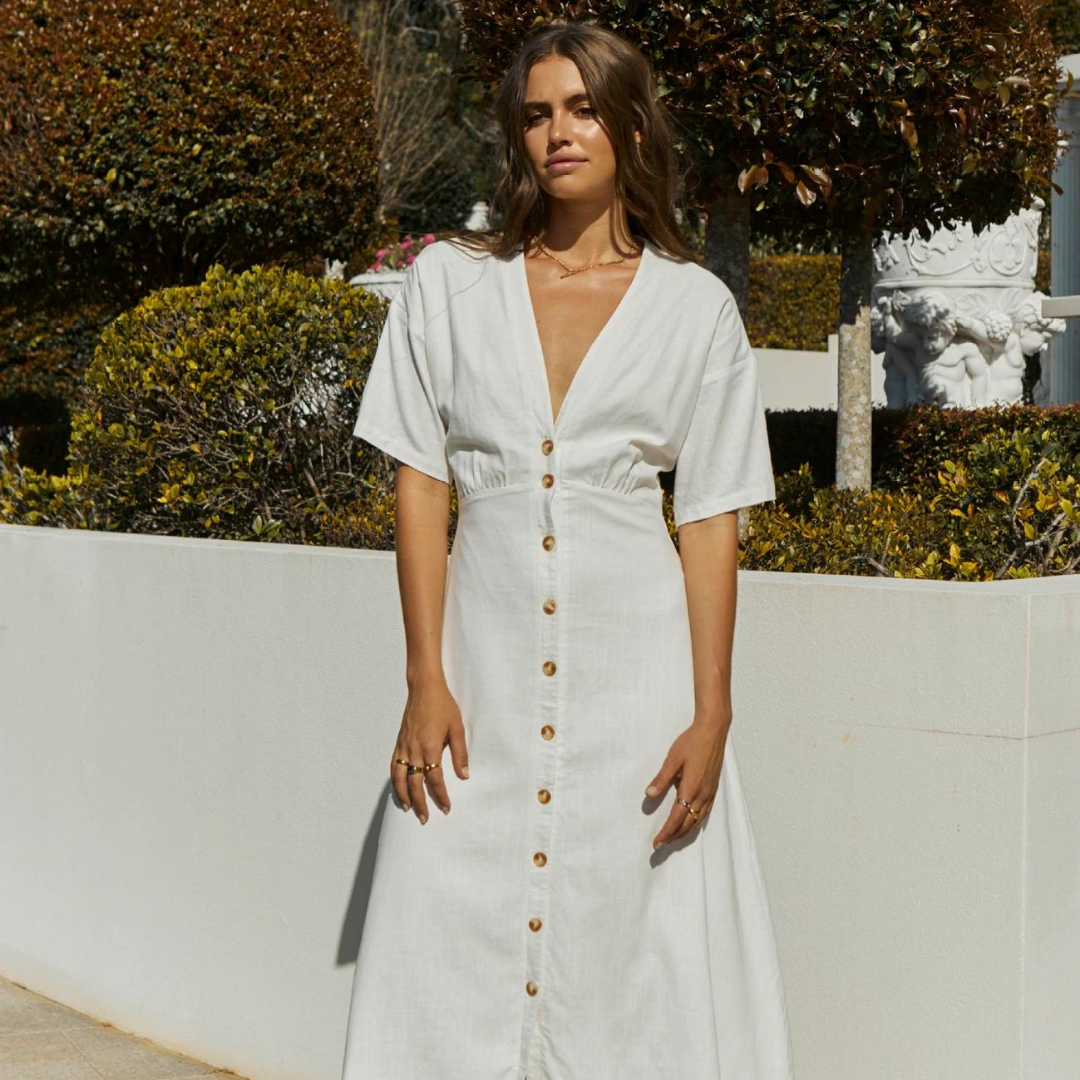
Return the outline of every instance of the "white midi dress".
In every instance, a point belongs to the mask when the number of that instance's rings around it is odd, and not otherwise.
[[[701,824],[674,844],[651,848],[675,797],[674,785],[658,800],[644,793],[675,738],[695,717],[691,644],[683,569],[662,515],[659,472],[673,469],[676,525],[770,499],[775,493],[757,367],[733,295],[718,277],[647,242],[631,284],[579,366],[553,424],[548,382],[521,249],[508,259],[468,251],[444,239],[421,250],[393,299],[363,393],[354,434],[409,465],[457,487],[458,522],[447,570],[442,655],[448,685],[462,713],[471,777],[457,778],[447,749],[441,759],[453,809],[445,816],[430,799],[428,823],[402,808],[388,781],[371,891],[355,969],[342,1080],[792,1080],[793,1070],[783,983],[763,879],[730,736],[716,802]],[[400,715],[368,718],[386,732],[388,761]]]

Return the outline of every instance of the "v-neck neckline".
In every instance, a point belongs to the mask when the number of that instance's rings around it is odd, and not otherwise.
[[[557,415],[554,410],[546,360],[544,354],[528,279],[524,246],[515,256],[521,294],[524,301],[525,314],[531,328],[531,339],[534,364],[538,371],[545,416],[553,437],[564,422],[567,406],[572,400],[577,386],[585,369],[605,338],[629,306],[634,294],[638,289],[652,255],[651,242],[648,238],[643,238],[642,251],[633,277],[616,306],[595,337],[579,363],[563,397]]]

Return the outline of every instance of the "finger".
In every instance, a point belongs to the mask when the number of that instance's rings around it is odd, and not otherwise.
[[[441,749],[434,751],[428,750],[424,765],[436,762],[440,762],[439,768],[427,770],[424,776],[428,789],[437,804],[444,814],[449,813],[450,803],[444,780],[441,762],[442,754]]]
[[[429,815],[422,767],[419,771],[407,776],[407,783],[412,802],[416,809],[417,814],[422,824],[426,823]],[[423,760],[423,751],[419,744],[413,744],[407,759],[414,764],[421,764]]]
[[[410,807],[410,799],[406,781],[407,773],[407,766],[398,763],[398,759],[405,759],[406,755],[403,749],[399,746],[395,748],[391,764],[391,777],[394,790],[404,811],[408,811]]]
[[[681,760],[676,756],[674,749],[670,749],[659,771],[650,782],[646,789],[646,794],[652,797],[661,797],[676,777],[681,766]]]
[[[698,825],[703,817],[703,812],[698,804],[698,800],[693,798],[687,798],[686,802],[689,802],[696,812],[696,816],[687,810],[684,820],[673,838],[675,840],[680,839]]]
[[[663,827],[653,840],[653,846],[655,850],[672,839],[688,814],[685,807],[675,802]]]
[[[693,792],[693,794],[680,794],[676,797],[681,797],[696,811],[696,815],[686,808],[686,815],[676,834],[672,839],[678,839],[690,831],[694,826],[700,822],[702,815],[702,808],[707,801],[706,789],[701,784],[683,784],[684,789]]]
[[[698,811],[698,820],[696,823],[698,826],[703,825],[711,810],[715,801],[715,792],[711,797],[707,798],[700,807],[695,806]]]
[[[463,723],[457,722],[451,724],[449,732],[449,744],[451,759],[456,775],[463,779],[467,779],[469,775],[468,762],[468,751]]]

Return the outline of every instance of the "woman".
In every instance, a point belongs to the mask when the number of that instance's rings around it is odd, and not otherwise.
[[[496,99],[505,153],[494,215],[503,228],[424,248],[392,302],[364,393],[354,433],[397,458],[397,562],[406,636],[408,700],[389,766],[400,814],[386,807],[354,984],[343,1073],[345,1080],[790,1080],[792,1073],[784,993],[763,884],[731,745],[730,663],[735,612],[738,508],[775,497],[756,363],[730,290],[684,249],[673,215],[674,169],[670,135],[644,57],[617,35],[593,26],[551,24],[527,38]],[[659,472],[673,469],[677,553],[662,516]],[[460,518],[447,568],[449,483],[458,491]]]

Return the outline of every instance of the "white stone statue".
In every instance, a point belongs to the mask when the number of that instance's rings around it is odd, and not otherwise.
[[[954,407],[973,407],[1021,401],[1026,358],[1039,352],[1066,327],[1061,319],[1045,319],[1039,314],[1043,295],[1034,288],[1039,220],[1045,202],[1036,196],[1031,207],[975,235],[969,223],[953,223],[953,228],[940,228],[926,241],[916,231],[903,238],[885,233],[874,250],[875,280],[871,318],[873,351],[883,354],[886,396],[890,408],[925,402]]]

